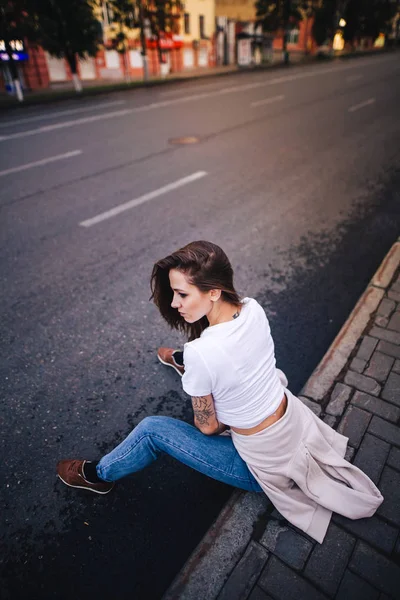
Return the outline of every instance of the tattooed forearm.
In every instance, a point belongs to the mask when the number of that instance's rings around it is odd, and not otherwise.
[[[192,403],[194,414],[195,421],[200,425],[209,425],[209,418],[215,417],[215,413],[212,400],[203,396],[201,397],[192,397]]]

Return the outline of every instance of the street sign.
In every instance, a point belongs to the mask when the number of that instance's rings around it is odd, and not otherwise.
[[[12,57],[14,61],[19,61],[28,60],[29,57],[22,40],[13,40],[9,42],[12,50]],[[10,58],[6,50],[5,40],[0,40],[0,60],[6,62],[10,60]]]

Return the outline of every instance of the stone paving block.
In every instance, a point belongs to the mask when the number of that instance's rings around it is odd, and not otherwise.
[[[388,293],[388,297],[396,302],[400,302],[400,293],[393,291],[389,291]]]
[[[399,332],[400,332],[400,312],[395,312],[390,319],[387,326],[387,329],[392,330]]]
[[[363,374],[373,378],[380,382],[384,382],[387,378],[392,367],[394,362],[394,358],[379,352],[380,351],[375,351],[372,356],[368,367]]]
[[[361,442],[361,440],[371,420],[371,414],[354,406],[349,406],[346,411],[338,427],[338,432],[349,438],[349,442],[351,446],[358,448]]]
[[[338,588],[349,559],[354,547],[355,542],[355,538],[335,525],[331,524],[322,545],[317,544],[312,553],[305,569],[304,574],[327,594],[333,596]]]
[[[337,418],[334,416],[329,414],[324,417],[323,421],[330,426],[330,427],[335,428]]]
[[[390,289],[391,291],[400,292],[400,278],[398,277],[392,284],[390,287]]]
[[[304,396],[299,396],[299,399],[313,412],[318,416],[320,415],[321,411],[322,410],[320,405]]]
[[[400,359],[400,347],[385,341],[380,341],[377,347],[377,350],[390,356],[392,356]]]
[[[374,321],[377,326],[385,328],[387,327],[389,320],[388,318],[380,316],[377,316]]]
[[[350,365],[350,369],[359,373],[363,373],[364,370],[367,363],[368,362],[364,360],[357,357],[355,357],[352,361]]]
[[[369,432],[386,441],[393,445],[400,446],[400,429],[395,425],[391,424],[377,416],[373,416],[368,428]]]
[[[265,593],[260,587],[256,586],[248,598],[248,600],[273,600],[272,597]]]
[[[362,341],[357,353],[357,357],[364,360],[368,361],[376,347],[378,342],[376,339],[369,336],[365,336]]]
[[[389,420],[396,423],[400,416],[400,408],[381,399],[362,392],[356,391],[352,399],[351,404]]]
[[[347,569],[339,588],[337,595],[335,596],[335,600],[379,600],[380,593],[377,589],[372,587],[369,583],[362,579],[357,575],[348,570]]]
[[[395,360],[395,362],[392,368],[392,371],[400,374],[400,360]]]
[[[338,416],[342,414],[344,410],[346,404],[352,392],[352,389],[342,383],[336,383],[336,384],[331,395],[331,399],[327,407],[326,412],[331,415]]]
[[[382,398],[391,402],[400,407],[400,375],[392,372],[389,376],[382,393]]]
[[[270,518],[278,520],[280,522],[286,522],[286,520],[279,512],[275,507],[270,515]]]
[[[270,516],[269,514],[271,520],[275,520],[282,526],[289,526],[296,532],[297,532],[303,537],[310,541],[312,545],[315,545],[316,541],[307,534],[288,522],[286,518],[274,508],[270,514]]]
[[[367,474],[373,482],[377,485],[382,472],[390,450],[390,445],[386,442],[376,437],[366,433],[354,460],[353,463]]]
[[[381,328],[377,326],[373,326],[369,333],[370,336],[395,344],[400,345],[400,332],[391,331],[387,329]]]
[[[268,559],[269,554],[266,549],[253,540],[249,544],[244,554],[237,565],[232,572],[218,596],[218,600],[245,600],[254,586]]]
[[[283,526],[276,521],[270,521],[263,535],[259,542],[268,549],[272,553],[280,558],[291,567],[298,569],[302,569],[312,549],[313,545],[311,542],[300,535],[287,526]]]
[[[326,596],[319,591],[310,583],[300,575],[287,566],[274,556],[272,556],[264,570],[257,584],[268,593],[276,600],[326,600]]]
[[[380,590],[395,598],[398,598],[400,575],[400,568],[393,562],[363,542],[359,542],[351,559],[349,567],[359,575]]]
[[[351,533],[356,537],[360,538],[381,550],[389,554],[391,553],[395,545],[398,533],[398,529],[375,516],[368,518],[352,520],[337,514],[333,514],[333,521]]]
[[[379,485],[379,489],[384,497],[384,501],[378,509],[378,514],[381,515],[391,522],[400,527],[400,473],[397,471],[389,467],[385,467]]]
[[[400,470],[400,449],[393,447],[392,447],[387,460],[387,464],[392,467],[398,470]]]
[[[356,373],[352,371],[348,371],[345,376],[344,382],[349,385],[366,392],[376,396],[380,394],[381,388],[379,383],[373,379],[364,375]]]
[[[377,314],[382,316],[385,317],[389,317],[396,307],[395,301],[385,298],[384,297],[378,307]]]
[[[355,453],[355,448],[354,448],[349,445],[348,444],[344,458],[349,462],[351,462],[353,457]]]

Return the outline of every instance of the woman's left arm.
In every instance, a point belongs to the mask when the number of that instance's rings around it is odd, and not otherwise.
[[[208,395],[191,398],[194,415],[194,424],[200,431],[206,435],[216,435],[221,433],[227,429],[227,426],[219,422],[216,416],[214,402],[212,394],[208,394]]]

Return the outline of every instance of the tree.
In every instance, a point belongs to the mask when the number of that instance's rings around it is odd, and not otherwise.
[[[334,25],[336,10],[336,4],[335,0],[324,0],[320,5],[315,7],[314,12],[314,20],[312,28],[312,35],[318,46],[322,45],[329,39],[333,40],[334,32]]]
[[[107,0],[111,21],[108,34],[113,47],[126,58],[127,43],[129,30],[139,26],[142,51],[144,80],[148,80],[148,71],[145,28],[156,41],[160,63],[163,63],[163,39],[173,33],[179,33],[179,23],[183,6],[181,0]]]
[[[255,4],[257,21],[257,25],[261,25],[263,32],[275,32],[282,29],[284,34],[283,41],[283,51],[285,64],[289,64],[289,55],[287,49],[287,43],[290,29],[298,24],[304,18],[300,9],[300,3],[296,0],[257,0]]]
[[[356,39],[368,37],[374,40],[382,33],[386,34],[390,31],[392,20],[396,13],[397,8],[395,3],[390,0],[349,0],[344,13],[344,18],[346,21],[346,25],[344,29],[344,39],[354,46]]]
[[[397,7],[396,3],[389,0],[369,0],[367,3],[363,25],[361,29],[364,36],[376,39],[381,32],[386,35],[392,30],[392,22],[397,12]]]
[[[136,19],[137,5],[131,0],[108,0],[107,5],[110,10],[112,17],[109,27],[108,34],[108,38],[111,42],[113,48],[122,55],[124,63],[125,73],[127,81],[130,80],[126,54],[128,45],[128,32],[138,26]]]
[[[9,58],[8,62],[15,90],[19,101],[23,101],[23,95],[18,76],[17,67],[13,57],[13,49],[12,45],[18,40],[26,40],[33,43],[38,39],[39,29],[39,22],[32,4],[29,0],[3,0],[0,9],[0,39],[4,40],[5,51]]]
[[[70,67],[76,92],[80,92],[82,88],[77,72],[77,57],[84,58],[88,56],[95,56],[102,39],[101,25],[94,13],[95,3],[90,0],[35,0],[40,21],[40,45],[53,56],[66,59]]]
[[[354,48],[355,38],[359,37],[360,33],[361,24],[363,16],[363,12],[365,0],[349,0],[349,1],[344,12],[344,17],[346,24],[343,30],[343,36],[345,41],[351,43]]]
[[[160,64],[164,62],[163,57],[162,39],[169,34],[179,33],[179,24],[183,8],[183,3],[179,0],[151,0],[143,2],[143,18],[148,24],[152,34],[156,41]]]

